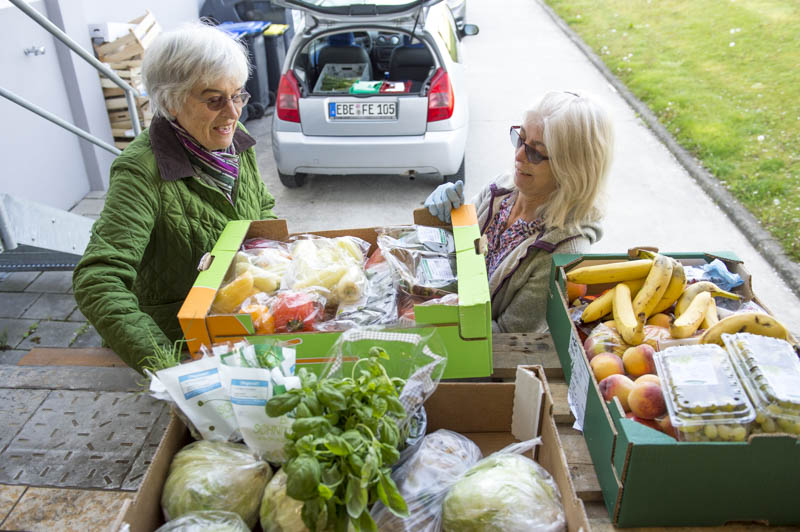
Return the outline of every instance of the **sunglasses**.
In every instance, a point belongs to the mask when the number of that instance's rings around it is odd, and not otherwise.
[[[250,93],[243,91],[229,98],[221,96],[216,96],[200,102],[203,103],[212,111],[219,111],[226,107],[229,101],[232,101],[235,107],[239,109],[246,105],[250,98]]]
[[[512,145],[517,149],[524,145],[527,160],[533,164],[538,164],[545,160],[549,160],[549,157],[543,154],[533,147],[525,143],[519,133],[521,126],[511,126],[510,131],[510,137]]]

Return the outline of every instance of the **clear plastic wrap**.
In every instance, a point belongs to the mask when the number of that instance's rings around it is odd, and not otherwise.
[[[309,332],[315,330],[315,325],[323,319],[326,302],[326,298],[317,291],[287,290],[278,292],[267,304],[272,316],[275,333]]]
[[[627,348],[632,347],[624,341],[612,322],[605,322],[597,325],[592,329],[584,342],[584,348],[590,360],[595,355],[604,352],[608,352],[616,354],[621,357]],[[644,325],[644,338],[643,342],[650,345],[655,349],[659,349],[659,341],[670,339],[669,330],[663,327],[652,325]]]
[[[250,529],[238,514],[232,512],[222,511],[199,511],[187,513],[176,519],[170,521],[158,528],[155,532],[250,532]]]
[[[216,510],[233,512],[239,515],[251,529],[256,524],[263,491],[272,474],[270,467],[266,462],[256,459],[245,445],[232,443],[202,440],[188,444],[174,456],[162,491],[161,504],[167,521],[195,511]]]
[[[283,469],[279,469],[266,486],[262,499],[259,512],[260,524],[263,532],[309,532],[309,528],[304,524],[302,517],[303,502],[288,496],[286,492],[287,476]],[[325,527],[327,520],[327,512],[324,506],[318,518],[316,531],[321,532],[327,532],[331,530]]]
[[[381,503],[376,503],[370,513],[381,531],[390,532],[438,532],[441,528],[441,505],[448,490],[459,477],[483,457],[477,445],[463,435],[444,429],[439,429],[423,438],[417,451],[400,467],[395,470],[392,475],[409,508],[409,517],[403,518],[396,516]]]
[[[302,369],[298,371],[303,387],[272,398],[267,405],[267,414],[277,417],[294,411],[295,420],[288,435],[289,443],[286,447],[288,459],[283,468],[287,475],[286,494],[303,503],[302,520],[309,527],[318,523],[323,509],[327,512],[327,526],[345,526],[348,522],[371,528],[372,521],[368,506],[369,501],[380,500],[398,515],[406,515],[407,508],[391,477],[391,467],[400,457],[400,449],[414,431],[413,419],[427,397],[435,390],[444,370],[446,352],[436,330],[426,335],[354,329],[343,332],[329,352],[331,360],[319,377]]]
[[[533,445],[540,443],[540,438],[510,446],[483,459],[471,468],[449,489],[442,506],[443,531],[448,532],[527,532],[531,531],[554,532],[566,531],[566,518],[558,488],[551,475],[540,465],[522,454],[531,449]]]
[[[452,233],[444,229],[421,226],[397,226],[378,230],[377,243],[385,260],[389,263],[401,283],[401,287],[409,296],[417,296],[429,299],[457,292],[456,259]],[[440,235],[434,238],[425,235]]]
[[[366,286],[366,276],[364,272],[364,265],[366,261],[366,254],[370,246],[366,241],[352,236],[328,238],[311,235],[299,235],[290,243],[291,263],[284,278],[285,287],[297,290],[322,288],[328,302],[333,303],[345,302],[350,303],[357,301],[363,296]]]

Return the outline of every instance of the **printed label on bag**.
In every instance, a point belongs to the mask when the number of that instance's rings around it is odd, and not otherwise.
[[[221,383],[219,377],[218,369],[211,369],[180,376],[178,380],[185,399],[189,399],[216,389],[221,388]]]
[[[430,250],[443,253],[446,252],[451,253],[455,252],[455,248],[453,236],[448,232],[440,228],[424,226],[417,226],[417,237],[420,243]]]
[[[438,258],[425,258],[420,261],[419,273],[421,278],[426,282],[434,281],[453,280],[455,277],[448,259]]]
[[[264,380],[244,379],[231,379],[231,402],[236,405],[265,406],[270,396],[269,382]]]

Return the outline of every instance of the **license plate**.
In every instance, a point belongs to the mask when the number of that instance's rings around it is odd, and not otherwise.
[[[331,120],[356,119],[396,119],[397,111],[397,101],[392,102],[329,102],[328,115]]]

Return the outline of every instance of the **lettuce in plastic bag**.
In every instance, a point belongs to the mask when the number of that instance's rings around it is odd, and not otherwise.
[[[264,488],[273,473],[267,463],[253,457],[252,453],[245,445],[225,442],[202,440],[187,445],[174,456],[162,493],[161,504],[167,521],[193,511],[216,510],[236,512],[251,529],[257,523],[259,507]]]
[[[279,469],[267,485],[263,495],[260,507],[260,522],[263,532],[307,532],[308,530],[303,521],[302,516],[303,501],[297,500],[287,495],[286,490],[287,476],[283,469]],[[327,512],[324,506],[318,521],[318,529],[323,530],[322,526],[327,522]]]
[[[222,511],[199,511],[187,513],[176,519],[170,521],[158,528],[155,532],[250,532],[250,529],[238,514],[232,512]]]
[[[566,521],[557,486],[548,472],[536,462],[522,455],[500,452],[483,459],[469,470],[452,487],[443,502],[443,531],[474,532],[502,531],[507,532],[527,532],[532,530],[554,532],[566,530]]]

